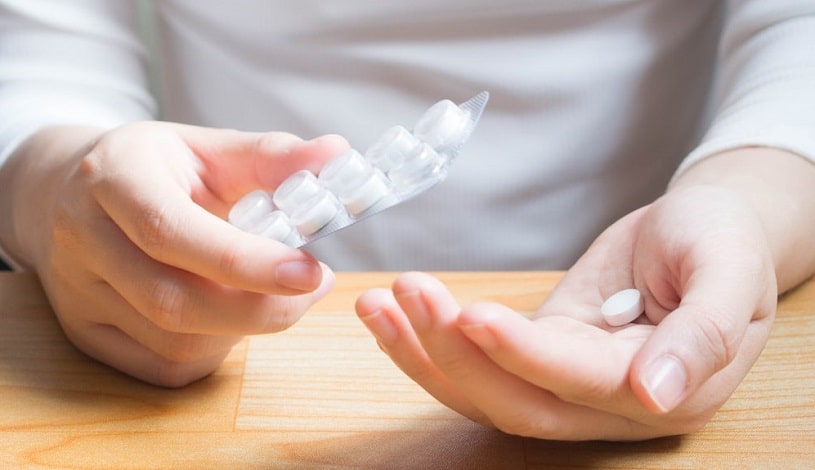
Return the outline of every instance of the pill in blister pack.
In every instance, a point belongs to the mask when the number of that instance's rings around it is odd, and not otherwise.
[[[327,162],[317,175],[304,169],[289,176],[271,193],[259,190],[247,194],[233,206],[229,214],[229,222],[245,231],[280,241],[294,247],[302,246],[420,194],[446,178],[448,169],[473,131],[486,105],[489,96],[487,92],[483,92],[458,105],[449,100],[442,100],[428,109],[410,130],[402,126],[394,126],[387,130],[363,153],[351,149]]]

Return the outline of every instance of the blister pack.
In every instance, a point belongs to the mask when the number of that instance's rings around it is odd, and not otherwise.
[[[271,193],[259,190],[245,195],[231,209],[228,218],[229,222],[245,231],[277,240],[296,248],[323,237],[407,200],[427,190],[445,179],[449,168],[474,130],[488,101],[489,94],[485,91],[458,105],[449,100],[442,100],[430,107],[418,120],[411,130],[399,125],[388,128],[364,153],[351,149],[327,162],[316,175],[306,170],[295,172],[286,179]]]

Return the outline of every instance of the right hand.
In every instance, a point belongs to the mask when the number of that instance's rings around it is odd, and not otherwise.
[[[238,230],[223,219],[239,197],[256,188],[273,189],[288,175],[303,168],[317,172],[327,160],[349,147],[344,139],[331,135],[308,141],[283,133],[249,133],[154,122],[132,123],[107,132],[89,128],[57,127],[43,130],[29,138],[3,167],[0,188],[3,214],[12,224],[0,229],[4,246],[17,258],[37,272],[66,336],[83,352],[141,380],[164,386],[182,386],[213,372],[243,335],[276,332],[289,327],[333,286],[333,273],[308,253]]]

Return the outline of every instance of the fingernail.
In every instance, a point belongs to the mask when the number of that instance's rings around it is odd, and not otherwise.
[[[684,396],[687,385],[687,375],[680,361],[675,357],[671,355],[665,355],[656,359],[646,367],[643,376],[643,385],[654,404],[663,412],[667,412],[675,408],[680,402]]]
[[[497,344],[497,340],[491,329],[487,325],[483,324],[464,324],[460,325],[461,331],[472,341],[478,345],[481,349],[488,350],[494,350]]]
[[[422,294],[420,290],[399,293],[396,297],[399,303],[407,315],[413,328],[417,330],[425,330],[429,328],[431,324],[431,318]]]
[[[368,315],[360,317],[360,318],[366,326],[376,338],[381,345],[385,346],[389,346],[395,343],[398,337],[398,333],[396,327],[387,314],[379,308]]]
[[[305,261],[288,261],[279,265],[275,273],[275,280],[280,286],[309,293],[321,285],[322,271],[318,263]]]

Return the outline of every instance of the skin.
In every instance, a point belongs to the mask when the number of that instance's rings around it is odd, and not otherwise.
[[[637,440],[696,431],[709,421],[749,371],[767,341],[776,310],[777,296],[815,274],[815,250],[808,248],[815,237],[815,165],[789,152],[766,148],[740,148],[705,159],[684,172],[660,199],[623,217],[606,230],[566,274],[534,316],[529,319],[500,304],[482,303],[462,307],[440,281],[425,273],[403,273],[394,282],[392,288],[366,291],[356,302],[356,312],[394,363],[438,400],[472,420],[517,435],[560,440]],[[630,286],[639,289],[645,298],[645,315],[632,324],[620,327],[607,326],[599,313],[604,298]]]
[[[424,273],[404,273],[389,290],[369,290],[357,300],[356,311],[394,362],[436,398],[471,419],[509,433],[542,438],[634,440],[690,432],[704,426],[748,372],[767,340],[779,295],[815,272],[815,251],[806,249],[815,237],[815,165],[780,149],[739,149],[704,160],[681,175],[662,198],[622,218],[602,234],[568,272],[534,317],[528,319],[502,305],[481,303],[462,308],[439,281]],[[90,128],[55,127],[37,133],[15,152],[0,172],[0,218],[14,222],[0,226],[0,243],[37,274],[69,339],[87,354],[145,381],[169,387],[182,386],[211,373],[242,336],[286,329],[331,288],[334,275],[308,253],[241,232],[222,220],[233,203],[251,189],[276,187],[287,175],[301,168],[315,170],[349,145],[334,135],[308,141],[283,133],[249,133],[145,121],[105,132]],[[606,327],[598,313],[602,301],[616,291],[634,286],[644,294],[647,314],[637,323],[617,328]]]
[[[36,271],[66,335],[81,351],[126,373],[154,384],[177,388],[212,373],[243,335],[276,332],[289,327],[333,286],[333,273],[308,253],[240,231],[223,220],[232,204],[251,189],[273,189],[288,175],[303,168],[318,170],[324,162],[349,147],[345,139],[329,135],[308,142],[286,133],[251,133],[154,122],[132,123],[106,133],[94,128],[56,127],[37,132],[16,151],[0,172],[0,219],[14,222],[0,226],[0,243],[25,266]]]

